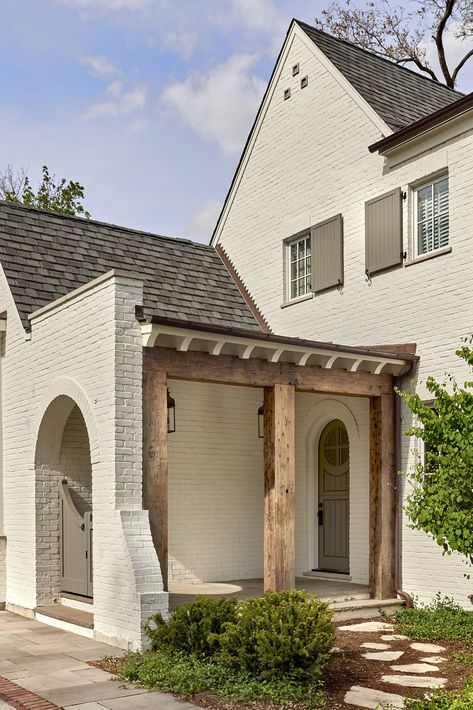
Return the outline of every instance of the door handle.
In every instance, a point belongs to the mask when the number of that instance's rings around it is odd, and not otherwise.
[[[317,513],[318,521],[319,526],[323,526],[323,508],[319,509]]]

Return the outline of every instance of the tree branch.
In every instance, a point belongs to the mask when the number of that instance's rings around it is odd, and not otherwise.
[[[454,86],[454,82],[448,67],[445,55],[445,50],[443,42],[443,34],[447,23],[453,12],[455,4],[455,0],[447,0],[446,3],[444,13],[440,18],[434,38],[438,53],[439,61],[441,69],[448,87],[453,88]]]
[[[471,49],[462,59],[454,70],[452,74],[452,78],[453,86],[455,85],[458,74],[463,67],[469,59],[473,57],[473,49]]]

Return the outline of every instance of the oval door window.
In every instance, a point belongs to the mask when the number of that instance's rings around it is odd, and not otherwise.
[[[343,573],[349,573],[349,440],[345,426],[341,420],[334,420],[327,425],[321,435],[319,444],[318,519],[318,549],[319,553],[318,570]]]

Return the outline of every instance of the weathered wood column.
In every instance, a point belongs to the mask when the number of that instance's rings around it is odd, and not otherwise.
[[[370,587],[375,598],[383,599],[396,597],[395,584],[395,527],[396,505],[395,430],[394,395],[384,395],[370,398]]]
[[[149,510],[149,515],[152,538],[159,560],[163,579],[164,589],[167,590],[168,570],[168,461],[167,438],[167,377],[165,372],[159,371],[145,370],[143,381],[143,500],[145,509]]]
[[[295,588],[295,542],[294,538],[295,518],[295,393],[293,385],[277,384],[271,387],[264,387],[264,490],[265,494],[264,515],[264,589],[276,591]]]

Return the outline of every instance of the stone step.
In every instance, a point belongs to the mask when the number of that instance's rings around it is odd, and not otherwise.
[[[335,622],[354,619],[366,619],[379,617],[385,614],[389,616],[403,607],[406,603],[402,600],[396,599],[388,599],[384,600],[374,599],[364,599],[366,600],[346,601],[336,601],[330,604],[330,606],[334,612],[334,618]]]
[[[319,597],[321,601],[327,602],[331,604],[340,603],[356,602],[361,601],[371,600],[371,596],[369,591],[348,591],[344,593],[337,592],[330,594],[321,594]]]
[[[40,622],[59,628],[89,637],[93,637],[94,618],[92,613],[58,604],[39,607],[35,608],[35,619]]]
[[[60,604],[67,607],[84,611],[88,613],[93,613],[94,610],[93,605],[93,600],[91,597],[87,597],[80,595],[65,592],[61,592],[60,599]]]

